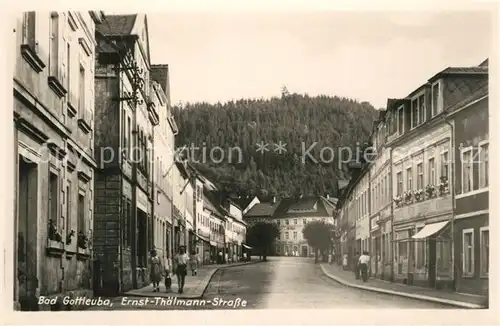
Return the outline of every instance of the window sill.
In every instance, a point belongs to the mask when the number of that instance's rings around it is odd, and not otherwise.
[[[47,245],[46,250],[48,256],[55,257],[61,257],[65,251],[65,247],[63,242],[60,242],[48,239],[47,241]]]
[[[461,194],[457,194],[456,197],[456,199],[458,199],[475,195],[483,193],[489,191],[489,187],[485,187],[483,188],[482,188],[466,192],[462,192]]]
[[[480,279],[489,279],[489,277],[486,273],[486,275],[484,274],[480,276]]]
[[[75,106],[74,106],[70,100],[68,100],[67,104],[67,108],[68,116],[72,118],[76,116],[77,112],[77,110]]]
[[[67,93],[67,91],[57,77],[53,76],[49,76],[48,79],[48,84],[49,86],[59,98],[60,98],[64,97]]]
[[[46,65],[33,48],[33,47],[27,44],[22,44],[21,47],[21,54],[22,56],[33,69],[35,72],[40,73],[46,66]]]
[[[70,248],[72,249],[68,249],[65,254],[66,254],[66,258],[69,260],[73,258],[75,256],[76,252],[74,248]]]
[[[78,121],[78,125],[83,132],[87,134],[92,130],[89,122],[85,121],[85,119],[81,118],[79,118]]]
[[[90,250],[89,248],[83,249],[78,247],[77,250],[77,259],[80,260],[88,260],[90,258],[91,254]]]
[[[462,274],[462,278],[465,278],[470,279],[474,278],[474,275],[472,274]]]

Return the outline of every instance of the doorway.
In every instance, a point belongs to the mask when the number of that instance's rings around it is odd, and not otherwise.
[[[16,245],[16,263],[17,271],[14,272],[17,277],[19,296],[19,300],[21,304],[21,310],[30,310],[30,299],[36,295],[36,291],[38,287],[37,268],[37,222],[38,168],[37,164],[30,162],[23,156],[19,155],[18,160],[18,186],[17,203],[18,207]]]
[[[302,246],[302,256],[304,257],[308,257],[308,250],[307,246]]]
[[[429,244],[428,267],[429,265],[428,272],[429,277],[428,279],[429,283],[429,287],[434,288],[436,284],[436,239],[430,238],[429,239]]]

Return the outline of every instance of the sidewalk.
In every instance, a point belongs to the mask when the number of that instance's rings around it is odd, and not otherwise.
[[[205,265],[199,268],[196,276],[191,276],[191,272],[189,269],[185,281],[184,290],[182,294],[178,293],[177,279],[175,275],[172,275],[172,286],[170,292],[166,292],[164,281],[164,278],[160,283],[160,292],[153,292],[153,288],[152,284],[142,288],[128,291],[124,293],[124,296],[145,297],[166,297],[173,298],[175,297],[185,299],[194,299],[201,298],[211,279],[218,269],[223,268],[227,268],[251,264],[261,262],[260,260],[253,260],[248,262],[243,262],[224,264],[219,264]]]
[[[344,271],[341,266],[334,264],[330,265],[323,262],[320,266],[323,273],[328,277],[346,286],[360,289],[370,291],[382,293],[404,297],[454,306],[460,308],[471,308],[476,309],[487,308],[486,305],[488,298],[481,296],[469,295],[452,292],[441,291],[429,288],[414,286],[409,286],[371,278],[365,283],[360,280],[356,280],[352,271]]]

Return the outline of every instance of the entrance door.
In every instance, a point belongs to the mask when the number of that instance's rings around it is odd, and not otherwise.
[[[35,296],[38,287],[37,270],[37,210],[38,166],[33,163],[29,163],[23,156],[19,156],[18,167],[18,186],[17,203],[18,207],[17,226],[17,233],[16,240],[17,244],[16,261],[17,269],[14,274],[17,278],[19,293],[19,298],[22,310],[30,310],[30,302],[28,298]]]
[[[302,256],[304,257],[308,257],[308,250],[307,246],[302,246]]]
[[[428,279],[429,283],[429,287],[435,287],[436,281],[436,240],[434,239],[429,239],[429,243],[428,268],[428,273],[429,277]]]

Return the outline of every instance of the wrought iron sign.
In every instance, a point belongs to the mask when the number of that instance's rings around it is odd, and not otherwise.
[[[129,103],[133,103],[135,106],[144,104],[144,100],[140,96],[144,91],[145,82],[144,75],[144,69],[140,68],[133,56],[132,51],[128,50],[123,59],[123,64],[120,70],[126,72],[131,82],[132,88],[131,92],[125,91],[122,98],[121,96],[119,101],[126,101]]]

